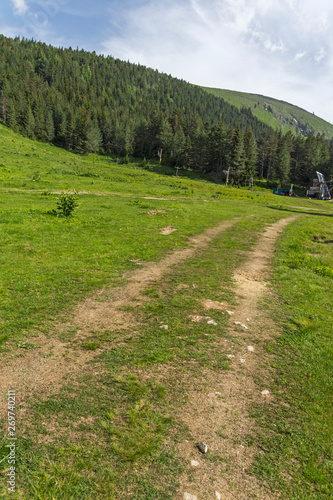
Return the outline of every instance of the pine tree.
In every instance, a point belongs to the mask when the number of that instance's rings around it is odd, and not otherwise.
[[[230,148],[231,152],[230,157],[230,162],[231,174],[237,185],[239,185],[244,182],[246,177],[245,168],[245,158],[244,147],[243,134],[238,124],[235,129],[232,131],[230,143]]]
[[[31,108],[30,104],[28,104],[25,111],[24,122],[24,133],[27,137],[32,138],[34,138],[35,122],[34,116],[32,111]]]
[[[314,134],[311,132],[307,137],[304,144],[304,153],[301,164],[300,169],[301,180],[306,184],[310,178],[314,175],[315,172],[318,168],[320,156],[320,152],[318,147],[318,143]]]
[[[52,142],[55,136],[55,134],[54,123],[52,114],[49,110],[45,110],[44,120],[45,122],[45,138],[47,142]]]
[[[186,139],[183,129],[180,126],[177,131],[175,133],[173,139],[172,153],[173,159],[173,165],[184,166],[185,161]]]
[[[210,132],[208,138],[208,161],[209,167],[206,171],[215,172],[218,178],[222,179],[224,175],[224,170],[228,169],[230,162],[230,155],[231,153],[229,139],[229,135],[225,125],[221,122],[220,124],[213,127]]]
[[[73,112],[70,108],[67,112],[66,121],[65,142],[66,147],[70,149],[75,149],[76,143],[75,131],[76,129],[76,120]]]
[[[283,136],[281,132],[279,132],[278,137],[274,172],[273,177],[282,185],[286,185],[290,180],[290,169],[291,165],[290,148],[290,144],[288,135]]]
[[[7,123],[10,128],[15,131],[18,131],[18,123],[16,107],[16,103],[15,103],[14,99],[10,99],[8,103],[7,119]]]
[[[248,178],[254,177],[256,173],[256,169],[258,153],[256,140],[253,132],[251,128],[247,128],[247,129],[244,135],[244,147],[245,169],[245,176]]]
[[[333,139],[332,139],[329,144],[329,158],[327,166],[327,180],[333,180]]]
[[[160,129],[157,138],[159,142],[159,146],[163,149],[163,155],[169,158],[172,150],[173,140],[173,133],[172,128],[168,120],[167,119],[163,119],[161,123]]]
[[[297,183],[301,181],[301,174],[300,176],[301,169],[301,165],[303,161],[304,151],[304,138],[299,135],[293,140],[293,150],[291,154],[291,177],[293,181]]]

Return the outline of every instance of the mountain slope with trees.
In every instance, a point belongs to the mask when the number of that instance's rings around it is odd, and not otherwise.
[[[230,170],[230,182],[239,185],[256,176],[281,184],[292,182],[305,185],[316,170],[321,170],[328,178],[333,177],[333,147],[322,133],[310,132],[306,138],[275,130],[255,117],[249,108],[238,109],[219,97],[211,95],[199,87],[152,69],[81,50],[57,48],[41,43],[18,38],[12,39],[0,35],[0,118],[5,125],[30,138],[54,144],[81,154],[96,152],[104,154],[114,153],[123,157],[133,156],[156,160],[158,154],[163,162],[169,165],[213,175],[219,180],[225,179],[225,171]]]

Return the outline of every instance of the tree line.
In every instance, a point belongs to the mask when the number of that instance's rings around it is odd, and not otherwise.
[[[56,48],[36,41],[17,38],[13,39],[0,35],[0,119],[12,129],[30,138],[52,143],[82,154],[93,152],[141,157],[148,159],[156,158],[159,151],[162,161],[170,165],[212,174],[222,179],[225,171],[229,169],[232,182],[242,184],[250,177],[257,176],[281,183],[306,183],[317,168],[329,177],[333,176],[332,161],[332,147],[323,136],[311,134],[306,138],[273,130],[254,117],[250,109],[239,110],[222,99],[209,94],[199,87],[143,66],[79,50]]]

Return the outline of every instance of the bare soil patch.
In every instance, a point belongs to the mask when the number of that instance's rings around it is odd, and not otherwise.
[[[171,227],[173,226],[165,226],[167,227],[161,228],[160,233],[164,235],[168,235],[172,233],[178,229]]]
[[[181,443],[177,449],[192,471],[189,479],[188,470],[181,478],[181,484],[176,499],[197,498],[198,500],[220,498],[227,500],[274,499],[279,497],[273,494],[261,483],[247,472],[257,454],[264,452],[252,444],[256,429],[256,424],[249,414],[250,403],[266,405],[272,401],[272,394],[263,395],[261,391],[269,389],[270,379],[264,367],[265,355],[262,345],[264,341],[275,336],[277,332],[276,325],[258,308],[258,302],[264,294],[270,293],[266,285],[270,274],[270,263],[274,250],[276,239],[286,225],[297,217],[291,217],[277,222],[266,229],[248,259],[234,274],[238,304],[229,320],[229,334],[237,339],[237,343],[224,338],[216,348],[221,348],[221,354],[228,353],[232,370],[220,373],[205,369],[202,374],[202,387],[192,389],[189,394],[189,400],[181,415],[181,419],[188,426],[192,439]],[[204,455],[195,447],[200,441],[208,445],[208,453]],[[214,300],[206,301],[210,308],[214,308]],[[260,388],[255,381],[259,378],[262,382]],[[196,466],[191,465],[192,460],[200,463]],[[245,325],[247,329],[235,324],[235,322]],[[220,309],[220,302],[215,305]]]

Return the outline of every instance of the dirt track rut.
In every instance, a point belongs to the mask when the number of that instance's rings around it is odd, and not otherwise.
[[[270,266],[277,238],[287,224],[293,221],[296,217],[282,219],[266,228],[247,260],[234,274],[238,304],[231,312],[228,334],[237,339],[237,343],[221,338],[221,354],[227,352],[232,366],[231,371],[218,373],[208,370],[203,373],[204,390],[193,390],[189,395],[189,402],[182,414],[182,419],[189,429],[193,440],[180,443],[179,452],[189,465],[192,460],[200,463],[193,467],[194,480],[189,483],[187,473],[183,475],[177,499],[208,500],[220,498],[224,500],[247,500],[251,499],[272,500],[279,497],[272,494],[254,477],[247,472],[259,450],[254,446],[248,444],[255,434],[256,424],[249,414],[250,405],[254,403],[268,405],[274,396],[270,394],[263,396],[261,392],[269,389],[270,377],[263,365],[265,358],[263,343],[278,334],[275,323],[257,306],[263,295],[269,293],[267,285],[271,270]],[[216,461],[202,456],[192,444],[201,441],[208,444],[210,456],[216,456]],[[254,381],[258,379],[262,382],[261,387]]]
[[[175,265],[193,256],[195,252],[208,246],[210,242],[222,232],[230,228],[239,218],[228,221],[223,221],[219,225],[189,239],[189,246],[184,249],[174,251],[160,261],[146,264],[139,269],[124,276],[128,281],[126,285],[122,287],[101,292],[78,305],[71,321],[67,324],[60,324],[54,330],[60,332],[70,328],[78,328],[76,338],[85,338],[92,331],[114,330],[130,326],[133,322],[131,314],[123,310],[128,304],[133,305],[135,300],[139,303],[146,299],[139,294],[154,282],[162,278],[165,273]],[[65,377],[67,382],[75,377],[84,370],[87,362],[98,354],[98,351],[85,351],[81,349],[72,350],[69,343],[61,342],[56,334],[47,336],[42,333],[31,341],[40,348],[24,352],[24,356],[13,358],[5,355],[0,364],[0,418],[4,416],[6,397],[8,389],[14,389],[21,406],[21,413],[25,411],[25,405],[28,398],[34,394],[50,394],[56,392],[63,385]]]

